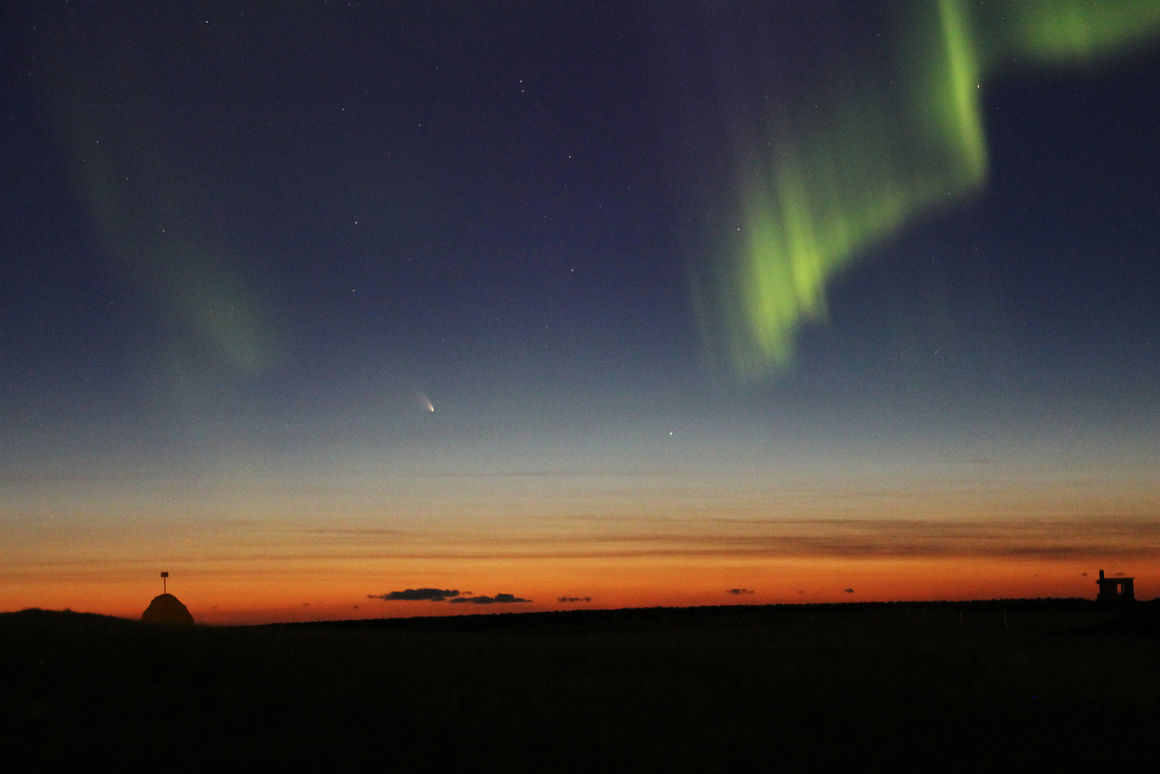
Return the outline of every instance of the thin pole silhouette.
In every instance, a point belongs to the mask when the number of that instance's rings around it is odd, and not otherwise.
[[[167,571],[161,571],[161,577],[163,581],[163,594],[168,592],[166,590],[167,579],[169,575]]]

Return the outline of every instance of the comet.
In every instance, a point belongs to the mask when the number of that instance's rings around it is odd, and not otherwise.
[[[421,402],[425,410],[430,413],[434,413],[435,409],[430,399],[425,395],[420,395]]]

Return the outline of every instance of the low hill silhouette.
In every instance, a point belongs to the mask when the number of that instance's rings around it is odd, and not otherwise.
[[[229,761],[229,768],[355,767],[409,771],[587,771],[606,769],[674,772],[788,770],[929,771],[1144,770],[1160,756],[1160,670],[1155,669],[1156,635],[1103,629],[1121,614],[1086,601],[1006,601],[986,603],[928,603],[671,609],[487,616],[303,626],[161,626],[95,615],[41,611],[0,614],[0,659],[8,673],[0,685],[0,769],[14,771],[119,768],[205,771]]]

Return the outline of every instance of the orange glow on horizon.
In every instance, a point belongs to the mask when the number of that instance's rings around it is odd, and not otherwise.
[[[377,480],[308,478],[36,483],[6,489],[6,556],[0,572],[0,610],[69,609],[137,619],[161,588],[160,570],[170,571],[169,588],[201,623],[247,623],[625,607],[1042,597],[1094,597],[1096,571],[1134,575],[1139,599],[1150,598],[1160,586],[1160,523],[1155,518],[1156,496],[1135,473],[1114,490],[1106,483],[1033,488],[1018,482],[925,487],[909,481],[884,490],[850,484],[829,489],[741,487],[730,477],[578,476],[443,477],[404,479],[387,492]],[[508,594],[533,601],[515,604],[386,601],[367,597],[432,586],[476,596]],[[559,603],[560,596],[591,601]]]
[[[219,578],[200,570],[171,574],[169,591],[184,602],[198,623],[222,625],[321,620],[334,620],[664,606],[678,607],[741,604],[788,604],[1061,597],[1094,598],[1098,561],[880,559],[850,559],[771,561],[767,567],[751,562],[730,566],[710,561],[656,564],[620,574],[585,563],[563,576],[557,568],[532,568],[509,576],[523,579],[487,582],[487,574],[470,571],[455,573],[449,566],[443,577],[462,579],[451,587],[476,597],[508,593],[531,600],[525,604],[486,604],[370,599],[367,594],[425,586],[417,581],[364,580],[275,577]],[[154,595],[161,593],[161,582],[122,576],[109,581],[96,577],[70,582],[44,579],[22,588],[6,585],[0,596],[0,609],[11,611],[32,607],[75,610],[138,619]],[[1151,599],[1160,583],[1160,567],[1155,563],[1128,562],[1101,566],[1112,575],[1123,565],[1136,580],[1137,598]],[[579,599],[561,603],[560,597]]]

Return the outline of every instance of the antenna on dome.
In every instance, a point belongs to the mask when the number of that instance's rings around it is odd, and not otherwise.
[[[160,574],[163,581],[163,594],[166,593],[166,580],[170,574],[166,571],[162,571]]]

